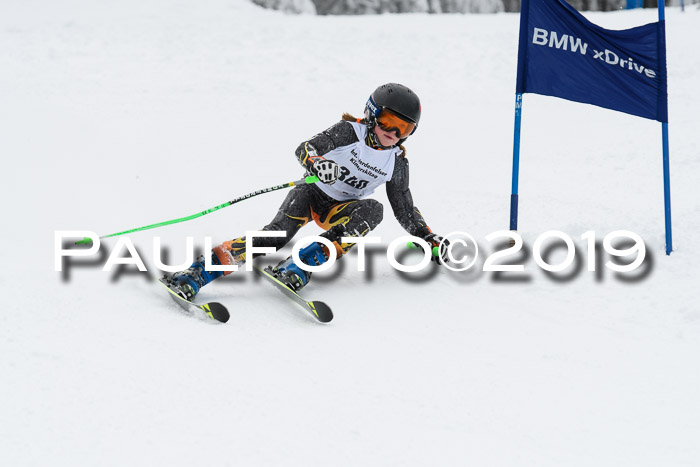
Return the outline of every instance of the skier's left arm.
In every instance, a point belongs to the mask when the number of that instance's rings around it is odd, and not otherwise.
[[[405,157],[397,156],[394,169],[391,180],[386,185],[387,195],[394,214],[399,223],[410,235],[424,239],[433,247],[442,245],[440,252],[440,256],[433,256],[431,259],[441,264],[448,262],[447,252],[448,240],[434,233],[428,226],[423,216],[414,204],[411,192],[409,186],[409,170],[408,161]]]

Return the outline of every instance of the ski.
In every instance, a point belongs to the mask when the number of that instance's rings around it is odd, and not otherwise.
[[[308,301],[280,281],[270,272],[271,268],[269,265],[265,270],[253,265],[258,274],[267,281],[274,286],[287,297],[307,311],[318,321],[324,323],[330,322],[333,318],[333,314],[331,309],[326,303],[319,301]]]
[[[179,295],[169,287],[167,283],[163,278],[159,278],[158,282],[168,290],[170,296],[188,315],[202,319],[215,321],[225,323],[229,320],[230,315],[225,306],[217,302],[211,302],[200,305],[186,300]]]

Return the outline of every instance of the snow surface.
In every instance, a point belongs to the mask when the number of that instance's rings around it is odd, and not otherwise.
[[[213,325],[184,316],[144,274],[101,272],[106,257],[62,274],[54,271],[54,231],[91,230],[102,235],[194,213],[257,189],[296,179],[302,174],[292,154],[297,143],[336,122],[344,110],[360,115],[369,92],[385,81],[405,82],[421,96],[424,112],[419,131],[407,142],[413,197],[435,232],[469,231],[488,252],[487,234],[508,226],[518,15],[387,15],[363,17],[290,16],[261,9],[242,0],[120,2],[3,0],[0,4],[0,106],[3,218],[0,279],[5,304],[0,319],[0,464],[8,465],[261,465],[691,466],[700,464],[700,324],[697,233],[700,226],[698,138],[699,10],[667,10],[674,254],[665,256],[660,124],[615,112],[537,95],[524,96],[519,229],[530,249],[538,235],[553,228],[568,233],[584,249],[580,234],[593,229],[599,239],[618,228],[636,232],[645,240],[649,257],[642,277],[627,282],[598,263],[598,274],[583,269],[564,282],[548,278],[527,256],[525,281],[496,281],[493,273],[428,270],[417,280],[398,275],[378,252],[368,274],[356,271],[356,254],[343,259],[340,274],[317,274],[304,293],[332,304],[337,318],[329,325],[316,324],[275,291],[243,272],[204,288],[201,299],[223,301],[233,312],[228,325]],[[193,221],[129,236],[151,266],[153,235],[160,235],[173,263],[185,261],[184,236],[193,236],[200,249],[207,234],[219,242],[261,227],[273,217],[285,191],[257,197]],[[585,14],[603,27],[620,29],[656,21],[656,10]],[[402,234],[381,190],[375,197],[386,204],[385,220],[376,231],[385,244]],[[303,236],[321,232],[309,225]],[[105,240],[105,254],[117,242]],[[280,260],[290,249],[265,261]]]

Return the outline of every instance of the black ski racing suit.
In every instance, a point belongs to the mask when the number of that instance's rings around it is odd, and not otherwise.
[[[290,191],[272,221],[261,230],[268,231],[286,231],[285,237],[256,237],[253,244],[257,247],[274,247],[278,250],[286,245],[305,224],[312,220],[327,231],[322,235],[334,243],[339,256],[348,251],[353,244],[340,244],[340,238],[365,236],[383,220],[383,205],[374,199],[359,199],[347,201],[341,201],[334,199],[322,191],[314,184],[296,186]],[[402,151],[396,158],[392,177],[386,184],[387,195],[395,216],[399,223],[409,234],[422,238],[430,232],[422,215],[414,205],[409,186],[409,163]],[[300,164],[308,170],[305,147],[310,143],[315,149],[318,156],[323,156],[334,149],[355,143],[358,138],[351,124],[343,120],[299,145],[295,152]],[[239,260],[245,260],[245,236],[224,243]]]

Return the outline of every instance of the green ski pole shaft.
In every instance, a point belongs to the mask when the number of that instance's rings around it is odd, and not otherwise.
[[[197,213],[192,215],[135,228],[103,236],[100,239],[122,235],[151,229],[187,221],[197,218],[240,202],[249,199],[258,195],[299,185],[310,184],[315,183],[319,180],[317,176],[308,176],[303,179],[274,186],[268,188],[260,189],[227,202]],[[86,244],[88,245],[92,243],[92,238],[86,237],[81,240],[77,241],[76,244]]]
[[[406,246],[410,249],[422,249],[420,246],[412,242],[408,242]],[[439,256],[439,247],[435,245],[432,249],[432,255],[435,256]]]

